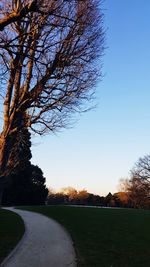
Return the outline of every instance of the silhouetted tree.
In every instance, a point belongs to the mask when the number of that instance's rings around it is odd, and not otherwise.
[[[55,131],[68,125],[68,121],[73,112],[78,111],[85,110],[84,104],[86,99],[89,102],[93,94],[93,89],[97,78],[101,76],[101,66],[97,62],[98,57],[103,54],[104,38],[103,29],[103,15],[99,6],[100,0],[86,0],[82,1],[70,0],[59,1],[53,0],[1,0],[0,5],[0,67],[1,94],[3,101],[3,125],[0,137],[0,174],[1,184],[3,183],[3,179],[11,174],[14,168],[13,164],[16,157],[19,161],[18,150],[14,156],[11,149],[17,145],[17,136],[20,136],[23,128],[30,128],[36,133],[43,134],[49,131]]]
[[[0,197],[2,198],[3,191],[5,187],[10,186],[12,178],[15,174],[16,176],[20,174],[20,172],[26,171],[30,166],[31,165],[30,160],[32,156],[31,151],[31,135],[27,128],[23,128],[18,132],[16,134],[16,142],[12,149],[10,153],[10,157],[9,161],[10,161],[9,165],[11,166],[11,170],[12,170],[8,177],[4,177],[4,179],[0,179]],[[0,202],[1,204],[1,200],[0,198]],[[20,178],[21,179],[22,175]]]
[[[149,182],[150,184],[150,155],[147,155],[143,157],[138,160],[131,172],[132,176],[134,176],[143,179],[141,180],[145,180]]]
[[[113,195],[109,192],[107,196],[105,198],[105,205],[107,206],[111,206]]]
[[[150,155],[146,155],[138,160],[131,171],[131,175],[130,178],[120,180],[120,185],[126,194],[128,198],[128,206],[135,208],[150,208]]]
[[[41,205],[45,204],[45,201],[48,193],[48,189],[46,187],[45,182],[45,178],[42,171],[38,166],[33,166],[35,165],[28,164],[25,169],[21,170],[19,170],[17,174],[13,174],[11,178],[11,181],[8,187],[4,189],[3,199],[2,201],[3,205]]]
[[[128,189],[131,202],[132,206],[138,208],[150,208],[150,155],[146,155],[138,160],[131,172],[131,178],[129,182],[130,182],[129,189]]]
[[[148,181],[144,179],[144,180],[136,176],[132,176],[129,182],[129,186],[128,191],[129,198],[131,205],[131,207],[136,208],[150,208],[150,187],[149,182],[146,182]]]

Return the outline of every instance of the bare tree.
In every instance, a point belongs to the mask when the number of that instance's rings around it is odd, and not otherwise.
[[[150,208],[150,155],[146,155],[138,160],[131,172],[131,178],[129,182],[129,186],[128,189],[129,195],[131,202],[132,206],[138,208]]]
[[[129,183],[129,178],[127,177],[125,178],[120,178],[119,181],[118,188],[119,192],[127,192],[128,191]]]
[[[43,134],[48,131],[55,131],[67,125],[72,113],[84,109],[84,102],[90,100],[92,95],[95,82],[101,75],[101,64],[96,60],[103,55],[104,46],[103,15],[100,8],[100,1],[98,0],[38,0],[1,0],[0,5],[0,62],[1,66],[0,73],[1,90],[0,94],[3,101],[3,123],[0,136],[0,178],[8,176],[12,169],[12,163],[11,152],[17,142],[17,137],[23,128],[28,128],[39,134]]]
[[[128,194],[131,207],[136,208],[150,208],[150,187],[146,180],[144,180],[137,176],[132,176],[130,180],[129,181]]]
[[[150,155],[147,155],[143,157],[138,160],[133,169],[131,172],[131,174],[135,177],[141,178],[143,180],[148,181],[146,182],[150,183]]]

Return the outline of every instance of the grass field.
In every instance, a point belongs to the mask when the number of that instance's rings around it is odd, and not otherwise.
[[[0,209],[0,264],[3,260],[10,252],[16,245],[21,238],[24,232],[24,224],[21,218],[16,214],[10,211]]]
[[[57,220],[70,232],[75,245],[78,261],[78,266],[81,267],[150,267],[150,212],[148,211],[123,209],[100,209],[90,208],[54,206],[42,206],[40,207],[26,207],[27,210],[39,212]]]

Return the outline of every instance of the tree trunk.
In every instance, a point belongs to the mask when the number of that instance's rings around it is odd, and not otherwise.
[[[11,149],[10,142],[10,137],[3,137],[1,134],[0,141],[0,177],[5,175],[4,174],[6,171],[7,173],[7,168],[6,168],[8,163],[9,155]]]
[[[5,159],[5,140],[2,136],[1,134],[0,139],[0,207],[2,204],[2,199],[4,187],[4,180],[5,180],[3,175],[5,162],[4,157]]]
[[[0,139],[0,207],[2,204],[2,200],[4,188],[6,187],[9,182],[10,178],[10,174],[11,170],[10,171],[8,164],[9,166],[9,156],[11,151],[10,147],[11,142],[9,141],[11,140],[10,137],[4,138],[1,134]]]
[[[7,177],[0,177],[0,208],[2,205],[2,200],[4,189],[7,183]]]
[[[1,184],[0,182],[0,206],[1,208],[2,204],[3,190],[4,190],[2,185]]]

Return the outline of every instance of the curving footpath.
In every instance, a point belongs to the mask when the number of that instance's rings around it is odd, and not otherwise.
[[[18,214],[22,217],[25,224],[25,233],[22,239],[18,245],[0,266],[1,267],[76,267],[76,263],[75,254],[71,238],[61,225],[55,221],[43,215],[37,213],[20,210],[12,208],[6,208]]]

